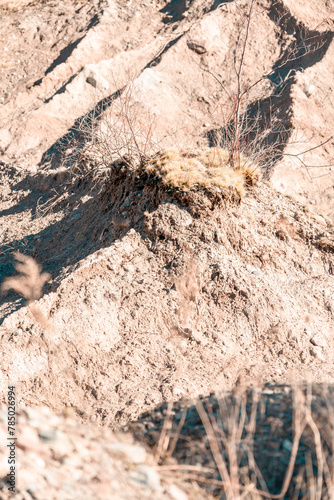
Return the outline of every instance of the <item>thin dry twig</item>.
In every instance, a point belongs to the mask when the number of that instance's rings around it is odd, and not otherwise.
[[[276,160],[285,156],[295,157],[305,168],[323,168],[333,165],[310,165],[302,158],[303,154],[320,148],[330,141],[332,137],[320,144],[299,153],[286,153],[287,138],[291,135],[292,124],[285,125],[282,120],[278,120],[272,115],[273,107],[269,101],[269,121],[264,124],[264,117],[259,113],[250,119],[250,111],[252,103],[251,96],[253,89],[268,81],[274,75],[306,55],[320,50],[326,44],[326,33],[308,36],[301,29],[295,41],[286,47],[279,61],[268,71],[264,73],[247,85],[243,83],[243,75],[247,52],[250,42],[251,28],[258,13],[261,8],[255,0],[250,0],[245,22],[240,28],[234,50],[233,59],[235,82],[229,88],[215,72],[208,68],[203,63],[199,65],[202,71],[209,74],[218,84],[223,93],[228,97],[228,111],[220,110],[217,115],[217,120],[223,124],[219,130],[210,134],[215,146],[223,147],[229,151],[231,164],[236,169],[240,168],[240,155],[251,157],[253,162],[258,164],[264,171],[268,172]],[[280,97],[284,89],[293,76],[294,70],[290,69],[288,75],[284,77],[284,81],[273,83],[276,91],[268,99]],[[277,16],[276,23],[280,25],[288,14],[288,9]],[[275,6],[275,2],[271,7]]]
[[[155,456],[156,461],[159,461],[165,454],[168,448],[169,443],[170,439],[170,431],[172,427],[172,418],[173,402],[169,401],[167,406],[166,417],[164,420],[162,428],[157,446]]]
[[[184,424],[186,419],[188,407],[188,404],[186,404],[182,411],[182,413],[180,421],[178,425],[172,441],[167,453],[166,452],[166,457],[171,457],[175,449],[176,445],[181,433]]]
[[[236,427],[236,422],[232,423],[232,419],[227,420],[230,427],[230,441],[225,438],[225,440],[228,445],[228,449],[229,459],[233,461],[229,473],[224,460],[217,440],[217,432],[215,432],[215,426],[211,414],[211,419],[200,400],[196,403],[196,407],[201,419],[207,435],[211,451],[221,477],[222,477],[221,485],[225,488],[225,492],[228,498],[234,499],[240,497],[240,491],[251,491],[255,494],[269,499],[276,500],[283,498],[287,492],[291,481],[296,460],[301,437],[308,423],[305,413],[305,399],[300,390],[295,389],[294,412],[294,436],[288,465],[285,474],[280,494],[272,494],[266,491],[258,489],[254,484],[244,486],[236,482],[238,475],[236,467],[235,451],[237,446],[235,439],[237,435],[235,431]],[[219,432],[220,437],[223,434]]]

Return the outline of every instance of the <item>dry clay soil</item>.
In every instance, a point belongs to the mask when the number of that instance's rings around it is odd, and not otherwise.
[[[333,382],[333,286],[334,254],[332,141],[302,157],[312,169],[284,156],[271,172],[271,179],[249,188],[241,200],[233,191],[181,194],[140,178],[136,180],[126,168],[119,166],[105,173],[100,181],[72,176],[51,159],[60,141],[67,141],[74,122],[92,110],[97,101],[113,95],[135,66],[139,89],[138,100],[155,113],[161,135],[175,129],[175,143],[193,145],[218,125],[213,110],[220,95],[207,70],[217,69],[226,86],[233,86],[231,49],[243,20],[233,2],[33,2],[12,2],[1,2],[2,23],[0,28],[2,96],[0,106],[1,187],[0,280],[14,274],[13,250],[35,257],[52,278],[33,310],[13,293],[1,298],[1,388],[17,383],[19,405],[47,406],[58,413],[72,406],[78,419],[117,428],[163,402],[232,388],[239,379],[246,383],[281,382],[309,379],[320,382]],[[276,64],[285,45],[304,30],[322,39],[322,48],[295,66],[279,102],[286,121],[294,125],[296,133],[308,139],[307,145],[292,137],[286,148],[308,149],[330,138],[334,116],[333,57],[333,5],[323,0],[314,5],[285,0],[289,23],[277,26],[270,1],[258,15],[256,27],[250,29],[250,48],[245,67],[245,82],[251,82]],[[188,49],[188,39],[198,40],[208,48],[203,56]],[[86,80],[91,71],[109,85],[95,90]],[[274,91],[265,82],[254,102]],[[303,90],[313,84],[312,96]]]

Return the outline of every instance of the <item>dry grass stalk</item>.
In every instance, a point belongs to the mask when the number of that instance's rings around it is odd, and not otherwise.
[[[298,61],[311,53],[315,53],[325,46],[328,32],[315,34],[305,28],[301,24],[289,43],[285,48],[277,62],[263,74],[259,74],[253,81],[248,79],[246,70],[248,55],[251,51],[251,34],[256,28],[256,20],[263,10],[270,8],[275,16],[275,23],[285,29],[289,18],[289,9],[280,2],[271,2],[266,6],[262,3],[255,0],[250,0],[246,2],[236,2],[236,8],[239,13],[240,24],[233,53],[232,73],[234,77],[231,85],[226,85],[222,79],[204,65],[200,65],[200,69],[211,76],[218,86],[218,93],[224,96],[223,103],[219,102],[215,107],[215,111],[210,113],[211,123],[221,123],[221,128],[215,132],[210,133],[210,141],[217,147],[222,147],[229,152],[231,165],[238,170],[240,163],[240,159],[245,156],[261,167],[263,171],[269,172],[275,163],[284,156],[289,156],[298,160],[308,173],[308,168],[324,168],[332,165],[310,165],[304,159],[304,154],[316,149],[320,148],[333,139],[333,135],[315,146],[299,152],[287,151],[287,147],[293,144],[290,140],[293,130],[293,126],[289,120],[276,118],[279,114],[270,101],[271,97],[279,98],[294,78],[294,71],[291,67],[293,63]],[[261,101],[268,100],[268,109],[260,111]],[[283,77],[279,75],[281,71],[288,73]],[[306,143],[311,143],[311,137]]]
[[[269,493],[267,486],[255,461],[253,450],[253,446],[256,429],[256,422],[260,399],[259,391],[253,392],[252,404],[250,414],[246,413],[246,390],[235,392],[233,406],[223,397],[217,397],[219,411],[214,413],[208,401],[203,404],[199,399],[196,404],[197,411],[201,419],[212,455],[221,479],[216,479],[205,476],[214,474],[213,468],[183,464],[169,465],[159,468],[163,474],[171,474],[191,480],[222,488],[228,500],[234,500],[245,498],[256,500],[268,498],[273,500],[284,499],[288,493],[292,480],[301,439],[305,432],[308,440],[313,434],[313,448],[316,460],[316,474],[314,470],[314,459],[309,451],[305,459],[305,467],[301,469],[295,479],[293,498],[298,499],[300,495],[311,500],[332,500],[334,496],[333,480],[334,474],[334,467],[332,456],[334,449],[334,410],[330,399],[326,397],[325,391],[320,395],[321,401],[325,401],[328,405],[320,410],[321,416],[320,421],[316,420],[314,416],[320,417],[311,406],[314,399],[311,385],[304,390],[299,387],[294,387],[292,396],[293,400],[293,436],[291,450],[280,493],[276,494]],[[246,451],[248,459],[248,468],[247,472],[241,469],[241,457]],[[180,422],[177,427],[176,437],[181,434]],[[186,419],[181,418],[182,426]],[[251,471],[256,474],[252,479]],[[257,486],[257,481],[261,486],[261,490]],[[322,424],[321,418],[326,418]],[[173,451],[176,446],[173,441]],[[225,458],[227,453],[228,463]]]
[[[163,426],[160,435],[155,454],[155,459],[158,461],[164,456],[169,445],[170,439],[170,431],[172,427],[172,416],[173,402],[168,402],[166,417],[163,423]]]
[[[187,403],[183,409],[181,418],[175,433],[174,432],[173,438],[168,450],[165,454],[165,457],[171,457],[175,449],[176,445],[181,433],[181,431],[185,422],[187,413],[188,406]]]
[[[43,286],[50,280],[51,276],[49,273],[43,273],[40,265],[31,257],[30,257],[15,251],[14,256],[17,262],[15,268],[19,275],[11,277],[5,279],[1,287],[2,293],[6,293],[11,290],[13,290],[24,298],[29,309],[34,318],[41,326],[45,327],[47,324],[47,319],[37,306],[33,302],[41,298]]]
[[[18,263],[15,266],[16,271],[21,274],[17,276],[6,278],[3,283],[1,289],[3,293],[13,290],[26,299],[26,303],[29,304],[34,301],[39,299],[42,295],[42,290],[45,283],[49,281],[51,277],[50,274],[41,272],[41,266],[31,257],[22,254],[15,251],[14,256]]]
[[[150,110],[139,102],[138,96],[140,92],[135,82],[135,74],[126,74],[128,84],[122,84],[114,79],[114,87],[119,89],[109,101],[104,105],[97,104],[94,110],[89,116],[84,118],[78,126],[77,131],[81,142],[77,145],[73,144],[67,157],[66,162],[74,160],[74,173],[82,175],[92,175],[97,178],[101,177],[105,171],[117,160],[121,160],[132,169],[137,168],[143,161],[147,161],[153,154],[160,150],[160,142],[155,137],[155,119]]]
[[[196,403],[196,408],[201,419],[206,432],[207,437],[209,441],[210,448],[219,472],[225,486],[225,490],[226,494],[228,500],[232,500],[235,498],[235,494],[234,487],[236,486],[234,481],[232,481],[230,476],[219,446],[219,442],[213,428],[210,420],[206,411],[205,410],[203,405],[200,400]]]
[[[52,190],[56,193],[42,205],[40,203],[40,198],[38,199],[36,209],[35,217],[38,218],[46,216],[51,211],[64,200],[66,200],[66,199],[68,195],[69,194],[65,193],[61,195],[55,190]]]

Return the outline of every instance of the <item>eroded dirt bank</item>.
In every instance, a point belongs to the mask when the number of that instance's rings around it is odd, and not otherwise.
[[[1,399],[6,402],[6,385],[16,383],[22,455],[22,487],[17,499],[41,498],[52,488],[53,498],[110,498],[112,488],[117,498],[208,498],[213,488],[202,490],[193,477],[188,484],[154,476],[157,466],[179,467],[188,449],[177,444],[177,464],[150,454],[149,446],[161,436],[161,427],[172,402],[255,384],[303,381],[333,384],[333,271],[334,267],[333,182],[333,5],[325,0],[311,6],[300,1],[258,2],[255,21],[251,24],[242,80],[246,89],[260,77],[260,83],[248,94],[250,110],[259,110],[263,119],[276,111],[284,130],[280,146],[258,185],[248,185],[241,197],[235,189],[172,189],[143,171],[134,172],[126,161],[97,161],[81,128],[102,111],[113,120],[125,88],[135,88],[135,106],[152,115],[154,133],[168,146],[205,148],[221,125],[224,110],[230,109],[235,85],[233,50],[249,12],[247,2],[190,1],[66,2],[1,2],[0,73],[3,84],[0,97],[0,282],[15,274],[13,251],[33,257],[52,278],[43,287],[43,296],[29,305],[13,291],[0,297],[0,361]],[[186,436],[197,449],[197,434],[203,436],[203,425],[192,407],[189,420],[195,419],[195,434]],[[291,450],[291,436],[280,435],[276,458]],[[129,436],[121,438],[111,432],[138,419]],[[140,448],[116,448],[124,438],[128,445],[141,438]],[[299,52],[288,64],[279,65],[296,45]],[[175,419],[182,420],[182,408],[176,405]],[[276,389],[269,389],[270,404],[275,402]],[[64,476],[73,474],[74,482],[67,482]],[[141,414],[156,409],[155,417]],[[93,123],[105,126],[107,117]],[[80,481],[86,475],[88,491]],[[33,483],[29,476],[39,468]],[[3,476],[7,464],[0,462]]]
[[[3,384],[13,378],[20,383],[22,399],[27,403],[49,402],[57,411],[70,403],[83,418],[92,418],[114,427],[136,417],[141,412],[167,400],[209,392],[217,388],[232,387],[239,376],[258,381],[312,378],[317,381],[331,381],[333,376],[331,360],[333,325],[333,226],[330,220],[313,213],[298,203],[276,192],[264,183],[247,189],[246,195],[241,198],[233,190],[184,193],[170,190],[141,176],[134,178],[125,166],[113,167],[104,188],[96,198],[85,202],[87,195],[83,187],[73,188],[76,210],[68,206],[55,212],[53,224],[42,229],[37,251],[49,259],[43,269],[54,276],[46,294],[35,304],[47,319],[45,325],[38,325],[29,308],[20,307],[5,318],[1,327],[4,349],[1,362]]]

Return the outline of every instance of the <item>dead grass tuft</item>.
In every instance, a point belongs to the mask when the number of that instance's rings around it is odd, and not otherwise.
[[[260,168],[245,157],[241,156],[238,165],[231,165],[229,152],[221,148],[216,147],[214,148],[192,149],[169,149],[157,154],[144,165],[144,171],[151,175],[155,175],[162,179],[164,185],[171,186],[186,191],[193,190],[201,186],[207,188],[215,187],[219,189],[229,188],[230,187],[235,188],[240,195],[245,194],[246,184],[253,184],[260,179],[261,175]]]
[[[41,266],[31,257],[22,254],[15,251],[14,256],[17,261],[15,268],[19,275],[5,279],[0,290],[6,294],[9,290],[13,290],[18,293],[26,299],[27,305],[34,301],[39,299],[42,295],[42,291],[44,284],[50,280],[50,274],[41,272]]]

